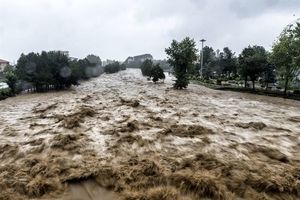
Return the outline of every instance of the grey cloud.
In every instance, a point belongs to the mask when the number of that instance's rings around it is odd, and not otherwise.
[[[240,17],[249,17],[263,14],[263,13],[276,10],[278,12],[287,12],[295,10],[295,8],[300,8],[300,1],[298,0],[250,0],[252,1],[246,0],[233,0],[230,4],[230,9],[236,14]]]
[[[88,0],[84,1],[80,0],[0,0],[0,58],[16,61],[20,54],[32,51],[39,52],[43,50],[53,50],[58,49],[70,51],[71,56],[83,57],[91,53],[97,54],[103,59],[109,58],[123,60],[128,56],[145,53],[150,53],[157,58],[165,58],[164,49],[169,45],[172,39],[181,39],[186,36],[194,37],[197,41],[202,38],[208,39],[206,44],[221,49],[226,45],[238,52],[244,47],[250,44],[264,45],[268,48],[286,25],[299,16],[300,6],[298,0],[291,0],[287,1],[281,0],[254,0],[250,1],[242,0],[134,0]]]

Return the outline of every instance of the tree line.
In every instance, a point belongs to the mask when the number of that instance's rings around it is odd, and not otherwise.
[[[300,21],[286,27],[282,32],[274,44],[270,53],[264,47],[255,45],[244,48],[237,57],[234,52],[227,47],[220,51],[207,46],[203,50],[203,61],[204,65],[201,79],[215,79],[219,80],[223,78],[230,79],[239,79],[244,81],[245,88],[251,80],[253,89],[255,89],[255,83],[259,78],[268,88],[268,84],[278,82],[282,84],[284,88],[284,94],[287,95],[287,92],[300,70]],[[69,88],[73,85],[78,85],[79,80],[99,76],[102,72],[113,73],[126,69],[125,65],[118,62],[112,63],[102,68],[102,63],[100,57],[93,55],[89,55],[85,58],[81,59],[72,59],[62,51],[54,51],[44,52],[37,53],[22,54],[18,60],[15,67],[7,67],[4,71],[6,82],[10,88],[10,92],[14,94],[21,90],[28,89],[39,92]],[[191,78],[199,76],[200,66],[200,60],[198,55],[195,40],[188,37],[180,41],[173,40],[170,46],[165,49],[168,63],[173,69],[176,80],[173,87],[177,89],[182,89],[187,87]],[[154,64],[151,60],[146,60],[141,66],[142,74],[155,82],[165,78],[162,68],[159,64]],[[21,82],[23,87],[19,87]]]
[[[59,90],[69,88],[73,85],[78,85],[79,80],[85,80],[90,78],[99,76],[104,71],[101,67],[102,63],[100,57],[93,55],[89,55],[83,59],[72,59],[67,55],[63,52],[59,51],[54,51],[46,52],[44,51],[40,53],[30,53],[26,55],[22,53],[18,60],[16,66],[10,66],[5,69],[4,73],[7,83],[13,94],[23,90],[27,89],[38,92],[43,92],[51,90]]]
[[[204,46],[203,53],[203,60],[202,79],[217,79],[221,78],[234,79],[240,79],[244,80],[244,86],[247,87],[248,80],[252,82],[253,89],[255,89],[255,82],[260,78],[266,87],[267,88],[269,83],[274,83],[277,81],[283,84],[284,90],[284,94],[286,95],[292,81],[296,78],[297,74],[300,70],[300,21],[285,28],[274,44],[270,53],[264,47],[255,45],[244,48],[238,57],[227,46],[221,51],[214,51],[212,47]],[[174,85],[175,89],[181,89],[186,88],[191,77],[198,76],[200,75],[200,60],[198,55],[195,40],[188,37],[180,41],[173,40],[170,47],[166,48],[165,51],[168,57],[168,62],[173,68],[173,72],[176,78]]]

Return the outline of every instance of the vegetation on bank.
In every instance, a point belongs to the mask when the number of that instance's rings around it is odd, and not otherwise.
[[[83,59],[72,59],[62,51],[54,51],[46,52],[44,51],[40,53],[36,53],[22,54],[18,60],[16,66],[7,66],[3,72],[4,80],[10,88],[8,89],[0,89],[0,100],[17,94],[22,91],[27,90],[38,92],[45,92],[51,90],[58,90],[70,88],[73,85],[78,85],[80,80],[86,80],[92,77],[97,77],[103,72],[101,59],[97,56],[93,55],[89,55]]]
[[[93,55],[89,55],[83,59],[72,59],[62,51],[54,51],[46,52],[44,51],[40,53],[36,53],[22,54],[18,60],[16,66],[7,66],[3,73],[3,77],[4,81],[10,88],[0,89],[0,100],[13,96],[25,90],[37,92],[45,92],[51,90],[58,90],[67,89],[74,85],[74,86],[78,85],[80,80],[86,80],[93,77],[96,77],[103,73],[115,73],[121,70],[126,70],[126,66],[117,62],[112,63],[102,67],[102,62],[99,56]]]
[[[205,80],[192,80],[192,83],[197,84],[216,90],[231,91],[236,92],[240,92],[253,94],[270,96],[275,97],[284,97],[289,99],[300,100],[300,89],[296,89],[292,92],[288,92],[288,93],[285,97],[284,91],[276,90],[268,90],[260,88],[256,88],[254,91],[252,88],[249,88],[241,87],[237,85],[221,84],[217,84],[212,80],[209,81]]]
[[[286,27],[277,40],[274,45],[272,51],[271,58],[272,62],[276,65],[279,78],[283,83],[284,87],[284,91],[285,95],[290,86],[290,82],[295,79],[295,74],[300,71],[300,21],[295,24],[292,24]],[[299,75],[300,77],[300,72]]]
[[[300,85],[300,21],[286,27],[273,45],[271,52],[266,51],[264,47],[255,45],[244,48],[240,55],[236,56],[234,52],[227,47],[220,51],[214,51],[212,47],[204,47],[202,52],[203,56],[203,68],[201,69],[201,62],[197,53],[196,43],[194,39],[188,37],[180,41],[173,40],[170,46],[165,49],[168,64],[172,67],[172,72],[176,79],[174,85],[174,89],[186,89],[191,79],[203,82],[210,82],[219,85],[223,82],[227,82],[233,88],[241,87],[229,83],[231,81],[244,82],[244,88],[251,88],[255,90],[267,89],[275,86],[277,89],[282,87],[284,96],[291,94],[290,89],[294,90],[295,95],[300,91],[294,83],[298,80],[298,88]],[[4,74],[5,81],[10,89],[1,91],[1,99],[14,95],[23,90],[30,90],[38,92],[42,92],[50,90],[58,90],[69,88],[73,85],[78,85],[80,80],[98,76],[102,73],[115,73],[126,68],[126,64],[117,62],[109,64],[102,68],[102,63],[100,57],[93,55],[89,55],[83,59],[71,59],[61,51],[56,51],[46,52],[44,51],[40,53],[30,53],[26,55],[22,54],[14,67],[10,66],[5,69]],[[154,82],[165,78],[162,67],[151,60],[146,60],[140,66],[143,76],[146,76]],[[261,87],[256,87],[258,82]],[[252,84],[248,84],[250,80]]]
[[[6,89],[0,89],[0,100],[3,100],[9,97],[15,96],[14,95],[9,88],[4,88]]]
[[[212,47],[204,47],[203,52],[203,61],[202,76],[200,76],[201,61],[197,55],[196,44],[194,40],[188,37],[179,42],[174,40],[169,48],[165,50],[168,56],[168,62],[172,67],[176,80],[174,86],[175,89],[182,89],[187,87],[190,80],[211,81],[215,80],[217,85],[221,85],[222,81],[244,81],[244,88],[251,88],[255,90],[258,81],[260,86],[266,90],[273,87],[277,88],[284,87],[283,93],[284,97],[290,94],[287,90],[292,89],[297,93],[297,89],[300,85],[300,22],[295,23],[286,27],[274,44],[271,52],[266,51],[264,47],[255,45],[244,48],[240,55],[236,56],[227,46],[221,51],[214,51]],[[298,80],[298,86],[295,84]],[[248,81],[252,82],[251,86]]]

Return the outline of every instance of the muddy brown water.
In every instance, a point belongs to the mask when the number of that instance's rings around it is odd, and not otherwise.
[[[152,200],[167,199],[300,199],[300,102],[285,99],[224,91],[218,91],[191,84],[187,90],[178,91],[172,89],[172,77],[167,77],[164,83],[154,84],[142,77],[139,70],[129,69],[116,74],[104,75],[86,82],[68,91],[20,95],[0,102],[0,199],[80,199],[84,200],[139,199]]]

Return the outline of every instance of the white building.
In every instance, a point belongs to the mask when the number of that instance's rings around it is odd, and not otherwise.
[[[0,59],[0,72],[4,72],[2,71],[6,68],[5,67],[9,65],[9,62],[5,60]]]

